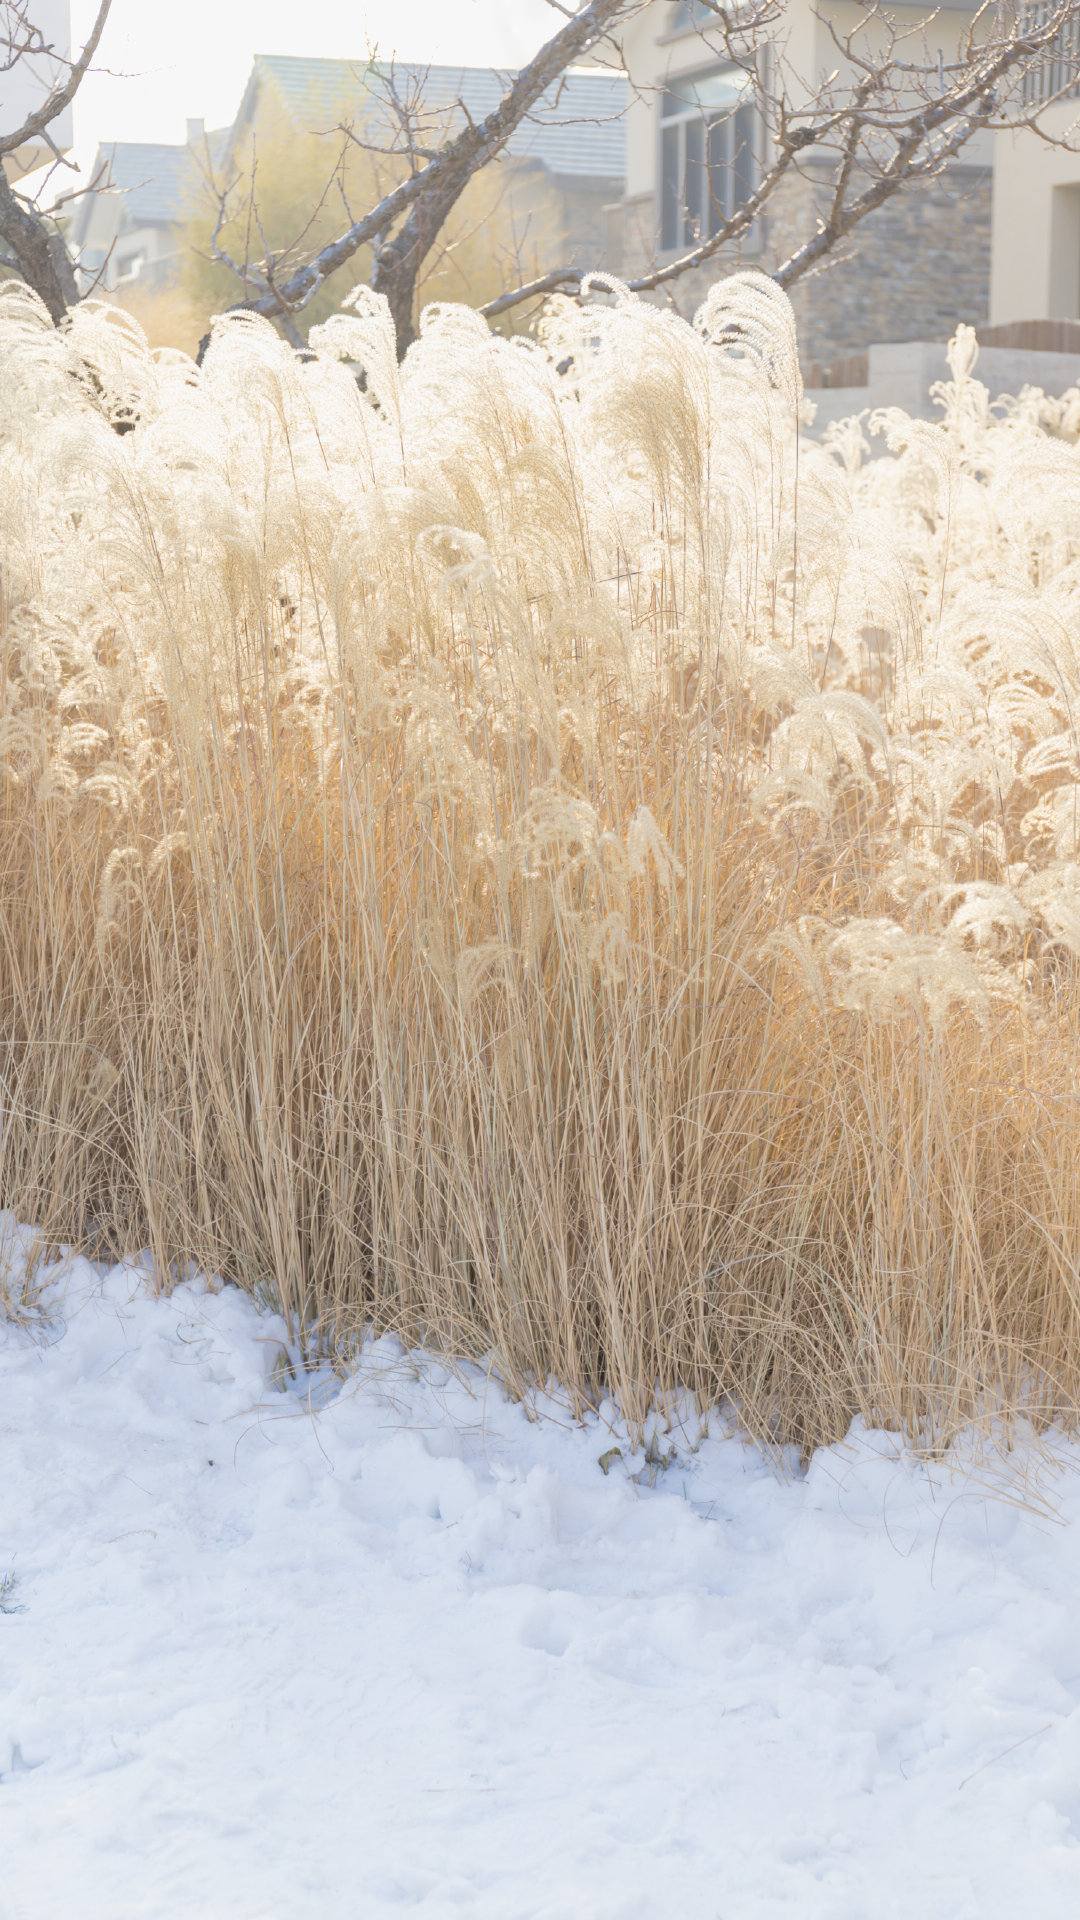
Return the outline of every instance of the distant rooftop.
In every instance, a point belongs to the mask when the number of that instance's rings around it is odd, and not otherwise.
[[[327,131],[344,116],[365,114],[369,128],[383,122],[388,143],[396,127],[390,115],[390,86],[410,105],[421,99],[423,119],[434,141],[442,138],[467,115],[481,121],[498,105],[514,75],[491,69],[261,55],[257,58],[234,126],[207,135],[212,166],[225,160],[231,141],[255,109],[260,88],[272,84],[298,128]],[[620,183],[624,173],[627,82],[623,76],[589,68],[570,69],[542,95],[532,112],[507,141],[508,153],[542,163],[553,175]],[[123,196],[126,227],[182,225],[206,152],[202,136],[187,144],[116,142],[99,147],[94,177],[104,169],[104,183]],[[74,238],[78,246],[91,202],[89,195],[77,205]]]
[[[296,123],[312,130],[326,130],[366,97],[377,114],[387,116],[390,82],[405,102],[422,96],[425,115],[453,124],[463,120],[462,108],[474,121],[484,119],[498,104],[512,80],[513,73],[484,68],[258,55],[237,124],[252,110],[257,86],[271,81]],[[549,87],[506,144],[509,154],[542,162],[552,173],[622,181],[625,161],[625,109],[629,100],[626,77],[592,68],[569,69]]]
[[[183,222],[187,212],[187,199],[198,180],[200,163],[205,163],[205,149],[201,140],[192,145],[126,142],[109,143],[99,148],[94,177],[103,167],[107,169],[103,183],[124,194],[127,222],[133,226],[171,225]],[[224,156],[230,132],[228,128],[208,134],[211,164],[215,164]]]

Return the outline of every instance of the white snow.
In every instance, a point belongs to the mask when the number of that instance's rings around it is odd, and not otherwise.
[[[917,1465],[889,1436],[864,1432],[786,1473],[733,1437],[662,1436],[670,1465],[651,1468],[598,1419],[579,1427],[552,1402],[538,1422],[484,1378],[376,1342],[350,1377],[280,1382],[281,1325],[238,1292],[187,1285],[159,1299],[134,1265],[105,1272],[75,1258],[47,1274],[43,1321],[0,1326],[0,1912],[3,1920],[292,1920],[409,1914],[516,1920],[891,1920],[1054,1920],[1080,1911],[1080,1447],[1055,1438],[1053,1472],[1030,1447],[1010,1464],[1028,1508],[957,1468]]]

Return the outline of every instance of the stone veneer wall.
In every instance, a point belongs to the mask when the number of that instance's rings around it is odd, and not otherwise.
[[[946,339],[960,321],[978,322],[988,315],[990,272],[991,169],[956,165],[940,177],[901,191],[865,219],[820,270],[792,287],[803,361],[825,363],[878,342]],[[798,177],[787,180],[768,202],[758,246],[723,252],[713,264],[671,282],[665,294],[689,317],[715,278],[741,264],[772,268],[813,235],[828,198],[828,181],[809,168]],[[608,253],[611,270],[628,277],[652,264],[651,235],[654,219],[650,195],[622,202],[608,209]]]
[[[990,168],[955,166],[942,176],[902,190],[868,216],[839,247],[828,265],[791,288],[804,360],[827,362],[877,343],[948,339],[958,322],[986,320],[989,309],[992,174]],[[782,260],[815,231],[817,212],[826,205],[827,186],[808,175],[794,183],[795,193],[779,193],[769,211],[769,262]]]

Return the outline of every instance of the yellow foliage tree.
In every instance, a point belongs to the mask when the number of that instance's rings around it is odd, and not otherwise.
[[[216,234],[216,250],[241,269],[257,270],[268,257],[280,279],[340,231],[347,208],[349,218],[375,204],[403,173],[406,161],[366,149],[360,139],[299,130],[279,100],[264,100],[253,126],[238,141],[226,174],[199,181],[185,231],[183,293],[188,307],[207,317],[245,299],[245,281],[215,250],[215,226],[220,218],[220,190],[228,182],[226,215]],[[420,307],[434,300],[481,304],[521,278],[540,272],[560,255],[561,209],[543,168],[506,157],[490,164],[472,179],[420,275]],[[293,323],[304,334],[339,308],[350,289],[371,276],[371,248],[358,253],[328,279]],[[338,119],[355,124],[355,102],[342,104]]]

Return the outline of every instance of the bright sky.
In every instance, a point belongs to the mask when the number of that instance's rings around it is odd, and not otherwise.
[[[115,0],[97,61],[112,72],[89,75],[76,102],[76,152],[91,158],[98,142],[112,139],[182,141],[187,117],[205,119],[208,129],[229,123],[235,114],[255,53],[299,54],[360,59],[372,45],[380,56],[452,64],[519,66],[561,22],[545,0]],[[73,38],[80,47],[96,10],[95,0],[71,0]]]

